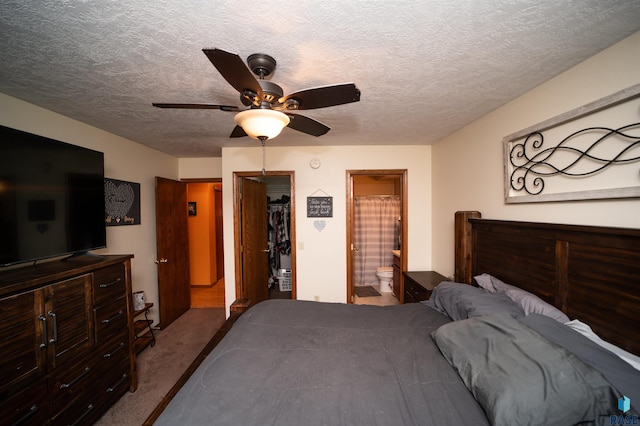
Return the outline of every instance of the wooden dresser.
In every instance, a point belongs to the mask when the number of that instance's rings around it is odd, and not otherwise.
[[[442,281],[447,281],[447,278],[440,274],[434,271],[404,271],[404,303],[413,303],[423,301],[429,299],[434,288]]]
[[[137,384],[135,357],[132,347],[131,255],[79,256],[63,261],[54,261],[0,272],[0,424],[40,425],[45,424],[92,424],[128,390],[135,391]]]

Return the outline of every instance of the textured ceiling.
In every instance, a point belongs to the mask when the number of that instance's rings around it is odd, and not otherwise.
[[[361,102],[302,112],[333,129],[319,139],[287,128],[269,145],[430,144],[458,129],[640,29],[640,0],[419,0],[409,1],[281,0],[277,1],[185,0],[122,1],[118,0],[1,0],[0,11],[0,92],[4,93],[178,157],[220,156],[222,146],[260,146],[250,138],[228,139],[233,126],[233,113],[216,110],[163,110],[152,107],[150,102],[200,102],[241,106],[237,92],[226,83],[201,50],[214,47],[239,54],[243,58],[258,52],[272,55],[279,64],[270,79],[289,93],[321,85],[354,82],[362,92]]]

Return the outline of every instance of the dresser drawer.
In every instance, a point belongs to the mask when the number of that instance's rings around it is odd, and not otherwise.
[[[113,334],[127,329],[128,325],[127,304],[127,298],[123,296],[110,303],[99,307],[95,309],[95,321],[96,341],[100,342],[106,338],[110,338]]]
[[[404,273],[404,291],[405,303],[413,303],[428,300],[430,297],[434,288],[442,281],[446,281],[446,277],[434,271],[408,271]]]
[[[418,284],[412,280],[405,277],[405,302],[415,302],[429,299],[432,292],[431,290],[428,290]]]
[[[111,301],[120,296],[126,293],[125,269],[123,264],[119,264],[96,270],[93,274],[93,288],[94,304],[99,305]]]
[[[65,368],[58,368],[50,375],[49,382],[49,393],[51,397],[51,412],[55,413],[61,410],[75,400],[90,392],[91,394],[91,387],[97,378],[96,372],[98,364],[93,357],[81,357],[73,362],[69,362],[69,367]]]
[[[131,382],[130,373],[128,334],[126,339],[111,339],[104,344],[100,345],[99,350],[89,358],[80,359],[67,369],[58,369],[51,375],[49,391],[51,396],[51,410],[57,422],[65,423],[71,419],[87,421],[99,412],[104,411],[101,407],[113,402],[129,388]]]
[[[49,402],[46,385],[46,380],[42,379],[37,383],[27,388],[5,400],[0,403],[0,424],[21,425],[39,425],[46,424],[50,416],[49,406]]]
[[[97,358],[99,363],[106,360],[115,360],[128,359],[129,355],[129,338],[128,329],[123,329],[118,335],[110,337],[108,341],[103,342],[96,348]]]
[[[122,395],[126,393],[130,389],[131,385],[130,367],[128,362],[121,362],[120,364],[115,366],[109,370],[109,374],[102,377],[96,388],[95,392],[98,398],[96,400],[97,404],[110,406]]]
[[[90,425],[96,422],[105,409],[101,410],[96,401],[98,396],[88,391],[87,393],[79,396],[63,409],[55,414],[51,419],[50,425]]]
[[[104,358],[100,361],[100,365],[97,371],[97,378],[92,391],[96,396],[96,405],[110,405],[131,388],[131,375],[128,353],[123,354],[122,350],[111,351],[112,357]]]

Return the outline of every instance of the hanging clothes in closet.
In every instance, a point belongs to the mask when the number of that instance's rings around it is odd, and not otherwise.
[[[271,270],[271,275],[269,281],[269,287],[273,286],[277,282],[276,278],[278,269],[281,269],[281,254],[288,255],[291,253],[290,231],[290,198],[286,195],[275,201],[269,201],[268,205],[269,211],[269,259]]]

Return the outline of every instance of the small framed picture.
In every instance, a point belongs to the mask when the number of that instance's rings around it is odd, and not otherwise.
[[[197,214],[197,207],[196,202],[188,202],[188,215],[191,216],[196,216]]]

